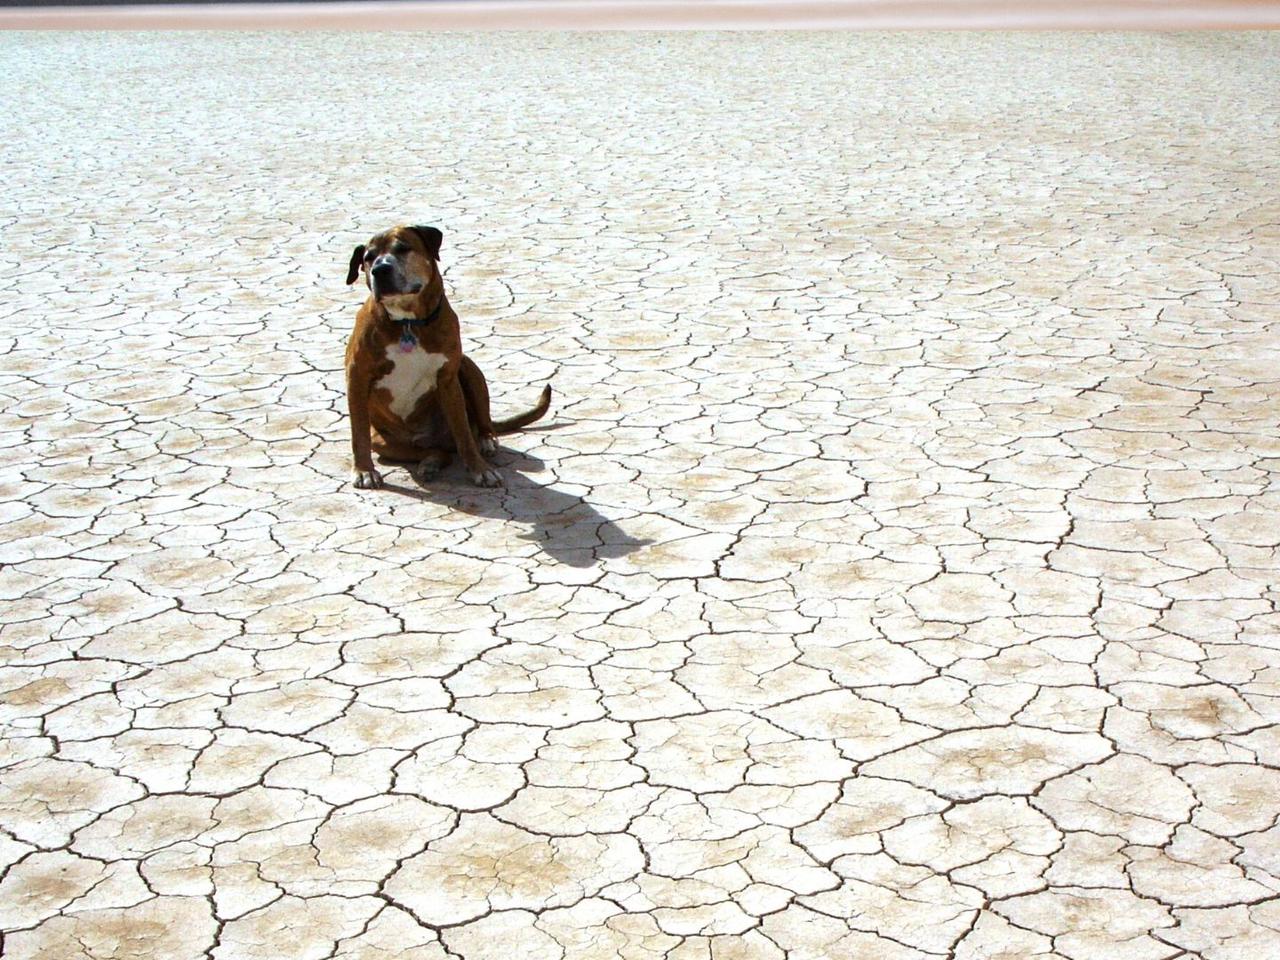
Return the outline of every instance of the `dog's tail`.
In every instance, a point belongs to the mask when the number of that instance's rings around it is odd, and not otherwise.
[[[493,433],[497,435],[509,434],[515,432],[521,428],[538,420],[544,416],[549,409],[551,396],[551,388],[549,384],[544,387],[536,406],[524,413],[499,421],[493,422]]]

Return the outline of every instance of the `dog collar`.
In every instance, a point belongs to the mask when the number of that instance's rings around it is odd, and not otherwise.
[[[442,307],[444,299],[442,295],[438,300],[434,308],[424,318],[411,317],[396,319],[392,318],[394,322],[400,324],[402,331],[412,327],[420,327],[428,325],[434,321],[438,316]]]
[[[418,344],[417,338],[413,332],[414,328],[428,326],[437,318],[444,300],[443,294],[437,302],[436,306],[427,316],[422,318],[410,317],[394,320],[400,327],[399,348],[402,353],[409,353],[416,349]]]

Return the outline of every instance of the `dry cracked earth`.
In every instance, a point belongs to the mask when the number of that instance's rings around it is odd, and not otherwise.
[[[44,960],[614,960],[1259,960],[1280,955],[1280,488],[1280,35],[10,35],[0,38],[5,71],[0,289],[0,953]],[[385,491],[352,490],[341,359],[360,292],[342,284],[352,245],[401,220],[441,225],[450,295],[503,415],[554,382],[554,414],[495,454],[505,488],[473,489],[456,466],[422,487],[393,467]]]

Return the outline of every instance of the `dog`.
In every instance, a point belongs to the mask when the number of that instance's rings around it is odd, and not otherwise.
[[[382,487],[383,479],[372,463],[373,452],[384,461],[413,464],[412,473],[423,480],[449,464],[452,452],[458,452],[473,483],[488,487],[501,485],[500,475],[481,455],[497,448],[496,436],[511,433],[543,417],[549,408],[552,389],[546,385],[534,409],[499,422],[491,421],[487,383],[477,365],[463,354],[458,318],[447,299],[439,266],[442,232],[434,226],[396,226],[355,247],[350,260],[346,283],[351,286],[362,274],[370,293],[358,312],[346,349],[345,368],[354,468],[351,481],[357,489]]]

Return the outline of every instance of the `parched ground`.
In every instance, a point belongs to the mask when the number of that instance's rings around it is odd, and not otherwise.
[[[30,35],[1,37],[0,184],[0,923],[6,960],[442,960],[1038,960],[1258,959],[1280,955],[1280,203],[1280,35]],[[342,285],[351,246],[401,220],[441,225],[450,295],[502,413],[527,406],[552,378],[554,415],[497,454],[506,489],[472,489],[455,468],[421,489],[399,468],[381,492],[351,489],[341,356],[360,293]]]

